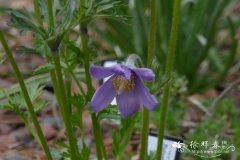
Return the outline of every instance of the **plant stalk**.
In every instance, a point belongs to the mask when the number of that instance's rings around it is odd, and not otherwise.
[[[86,81],[88,90],[87,93],[87,101],[89,102],[91,99],[93,95],[94,91],[94,89],[92,85],[91,77],[89,71],[90,65],[89,60],[90,62],[89,50],[88,45],[87,24],[83,22],[80,22],[80,26],[82,50],[84,54],[85,58],[84,64]],[[103,141],[99,123],[97,117],[95,113],[91,113],[92,124],[93,128],[94,138],[96,146],[96,148],[97,156],[98,160],[102,160],[104,155],[105,160],[109,160],[108,159],[105,147]],[[84,4],[85,6],[85,0],[80,0],[80,7],[79,5],[80,12],[79,13],[82,18],[85,16],[85,9]]]
[[[170,41],[168,50],[168,54],[166,67],[165,74],[168,77],[170,77],[173,69],[173,65],[175,54],[177,39],[177,35],[179,22],[180,16],[181,0],[175,0],[174,3],[173,15],[172,22],[171,32],[170,37]],[[163,94],[162,105],[160,112],[160,121],[158,135],[158,142],[156,155],[156,159],[159,160],[161,159],[162,155],[162,148],[164,135],[165,123],[167,111],[169,95],[171,86],[171,83],[167,83],[164,88]]]
[[[151,0],[150,3],[150,9],[151,13],[150,18],[150,27],[148,45],[148,52],[147,67],[149,67],[149,69],[152,65],[152,63],[154,56],[155,43],[156,35],[156,0]],[[149,120],[149,111],[145,108],[144,107],[143,113],[142,136],[141,143],[140,160],[144,160],[147,159],[148,140],[148,136]]]
[[[82,48],[83,52],[85,55],[85,59],[84,64],[86,80],[88,90],[87,93],[87,101],[90,101],[93,94],[94,89],[91,82],[91,77],[89,71],[90,65],[89,60],[87,38],[87,33],[82,32],[81,36]],[[96,147],[97,156],[98,160],[102,160],[102,153],[100,137],[101,132],[99,128],[100,128],[98,123],[99,123],[98,121],[95,113],[91,113],[91,117],[92,121],[93,129],[94,136]],[[84,24],[80,24],[81,28],[85,27],[82,30],[82,31],[85,30],[87,31]]]
[[[50,29],[54,29],[55,25],[54,20],[53,7],[53,3],[52,5],[53,0],[47,0],[48,14],[48,19],[49,23],[48,21]]]
[[[55,62],[56,76],[57,76],[58,86],[59,95],[61,100],[60,103],[61,110],[63,117],[64,122],[66,126],[66,134],[69,142],[70,152],[71,159],[73,160],[77,159],[78,153],[78,149],[76,141],[76,139],[74,136],[73,125],[72,127],[71,117],[70,108],[68,108],[67,98],[66,93],[65,87],[63,79],[63,75],[61,70],[60,59],[58,53],[52,53],[54,62]]]
[[[34,10],[37,21],[39,24],[39,26],[40,24],[42,28],[43,26],[43,21],[41,17],[41,14],[38,2],[38,0],[34,0]]]
[[[46,155],[48,159],[49,160],[53,160],[52,156],[49,149],[48,145],[41,128],[34,110],[34,108],[30,98],[26,87],[22,76],[18,67],[14,59],[13,55],[8,46],[3,34],[2,30],[0,30],[0,40],[8,58],[10,62],[18,80],[21,90],[27,105],[28,109],[30,115],[34,125],[40,141],[43,149],[44,149]]]
[[[142,132],[141,145],[140,156],[140,160],[144,160],[147,159],[147,155],[148,143],[148,136],[149,120],[149,112],[148,110],[144,108],[143,113],[143,117]]]

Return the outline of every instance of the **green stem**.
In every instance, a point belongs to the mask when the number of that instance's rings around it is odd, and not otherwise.
[[[50,152],[49,148],[47,144],[47,142],[44,136],[41,128],[36,115],[34,111],[34,108],[30,98],[26,87],[22,76],[18,67],[15,61],[11,51],[10,50],[5,39],[2,31],[0,29],[0,40],[8,58],[12,66],[17,78],[23,95],[27,105],[28,109],[30,115],[34,125],[39,138],[41,142],[43,148],[48,159],[48,160],[52,160],[53,159]]]
[[[71,80],[70,77],[71,75],[77,85],[81,93],[85,100],[87,99],[86,96],[85,92],[82,86],[74,73],[74,69],[72,69],[67,61],[68,61],[67,58],[68,56],[69,58],[70,54],[69,50],[66,46],[65,51],[65,61],[67,62],[66,65],[67,65],[66,76],[69,81]],[[83,148],[87,147],[86,146],[85,139],[85,135],[83,121],[83,109],[80,109],[83,107],[82,104],[78,104],[80,105],[75,107],[77,107],[77,111],[79,116],[79,122],[78,126],[80,130],[80,132],[82,143]],[[65,36],[66,40],[69,40],[69,34],[68,34]],[[70,95],[71,92],[70,87],[69,89],[70,94],[69,92]],[[65,4],[67,3],[66,1]]]
[[[151,14],[150,21],[150,28],[149,35],[148,48],[148,52],[147,67],[151,67],[153,61],[154,55],[155,46],[156,32],[156,13],[157,15],[156,9],[157,5],[156,4],[156,0],[151,0],[150,3]]]
[[[54,0],[47,0],[48,14],[49,27],[52,29],[54,29],[55,25],[54,21],[53,6],[52,1]]]
[[[92,121],[93,129],[94,138],[96,147],[97,157],[98,160],[102,160],[103,159],[102,156],[101,147],[101,143],[100,138],[101,138],[100,136],[101,132],[97,126],[96,124],[98,124],[98,121],[95,113],[92,113],[91,116]]]
[[[89,71],[90,66],[89,61],[90,57],[89,59],[88,47],[87,32],[82,32],[82,33],[81,37],[83,53],[85,54],[85,59],[84,64],[86,80],[87,85],[88,89],[87,96],[87,100],[90,101],[93,94],[94,89],[91,82],[91,77]],[[101,138],[100,134],[101,134],[100,126],[95,113],[92,113],[91,115],[93,127],[94,136],[96,147],[97,154],[98,160],[101,160],[102,158],[102,152],[106,152],[105,151],[105,149],[102,150],[101,148],[105,146],[101,144]],[[81,25],[81,30],[83,31],[87,31],[86,25],[82,24]],[[108,154],[104,153],[103,155],[107,155]]]
[[[71,114],[69,109],[68,106],[66,92],[61,69],[60,60],[59,56],[57,53],[53,53],[53,59],[55,63],[56,74],[58,83],[58,90],[60,95],[59,95],[61,100],[60,103],[61,101],[60,105],[62,109],[62,113],[65,125],[66,125],[66,134],[68,138],[69,142],[70,152],[71,159],[73,160],[77,159],[78,151],[77,142],[76,144],[76,139],[74,136],[74,134],[71,119]]]
[[[43,22],[41,16],[40,8],[39,7],[38,0],[34,0],[34,10],[37,21],[41,26],[42,28],[43,26]]]
[[[84,15],[85,7],[84,9],[85,0],[80,0],[79,7],[79,11],[80,17],[83,17]]]
[[[58,83],[56,77],[55,71],[53,70],[51,70],[50,73],[50,77],[51,79],[54,92],[55,95],[58,103],[60,104],[60,99],[61,100],[59,93],[60,93],[58,90]],[[54,106],[50,106],[52,107],[52,111],[57,123],[58,128],[61,128],[61,122],[57,120],[59,116],[58,115],[58,111],[56,107]],[[60,106],[62,105],[58,105]],[[60,108],[61,110],[61,107]]]
[[[90,65],[89,61],[90,61],[88,44],[87,25],[86,23],[80,22],[81,41],[82,45],[82,49],[85,56],[85,59],[84,64],[86,81],[88,90],[87,95],[87,101],[90,101],[93,95],[94,91],[94,89],[92,85],[91,77],[89,71]],[[103,141],[99,123],[97,117],[95,113],[92,113],[91,116],[93,128],[94,138],[96,146],[96,148],[97,156],[98,160],[102,160],[102,155],[104,156],[105,160],[107,160],[108,159],[105,147]],[[80,11],[79,13],[82,18],[85,16],[85,7],[84,9],[85,0],[80,0]]]
[[[72,83],[69,73],[66,73],[65,75],[66,79],[65,83],[66,89],[65,88],[67,103],[67,107],[69,111],[70,116],[72,113],[72,106],[69,100],[70,100],[71,96],[71,91]]]
[[[143,122],[142,126],[143,124],[142,131],[141,146],[140,156],[140,160],[144,160],[147,159],[147,155],[148,141],[148,135],[149,119],[149,112],[148,110],[144,108],[143,113]]]
[[[87,95],[87,101],[91,101],[90,100],[93,94],[94,89],[93,88],[91,81],[91,77],[89,71],[90,66],[89,61],[87,38],[87,33],[82,33],[81,38],[83,52],[85,55],[85,59],[84,64],[86,80],[88,90]],[[97,154],[98,160],[101,160],[102,158],[101,143],[99,134],[101,134],[101,131],[98,129],[100,128],[98,123],[99,123],[98,121],[95,113],[92,113],[91,116],[93,128],[94,137],[95,141]],[[85,27],[85,25],[81,24],[81,27]],[[86,30],[86,28],[85,28],[81,30]]]
[[[60,91],[58,89],[58,85],[59,87],[58,82],[56,78],[56,74],[54,70],[51,70],[50,73],[50,75],[53,87],[54,91],[54,92],[56,96],[57,101],[60,103],[61,99],[60,94],[59,95]]]
[[[156,0],[151,0],[150,3],[151,16],[150,17],[150,27],[148,45],[148,52],[147,67],[151,67],[152,66],[152,62],[154,57],[155,41],[156,37]],[[148,138],[149,118],[149,112],[148,110],[144,108],[143,113],[142,136],[141,143],[140,160],[144,160],[147,159]]]
[[[174,3],[174,8],[173,12],[172,25],[170,39],[169,47],[168,52],[167,63],[165,73],[166,76],[170,78],[171,74],[173,68],[173,64],[175,53],[176,46],[177,40],[177,35],[178,27],[180,16],[180,14],[181,0],[175,0]],[[162,104],[160,112],[160,121],[158,135],[158,143],[156,157],[157,160],[160,160],[162,155],[162,148],[164,135],[165,123],[167,111],[169,94],[171,85],[170,83],[167,83],[164,88],[163,95]]]
[[[103,135],[101,134],[99,134],[100,138],[98,139],[100,139],[101,147],[104,159],[107,160],[108,160],[108,157],[105,146],[103,139]],[[97,129],[100,133],[101,132],[99,123],[97,123]]]
[[[86,146],[85,139],[85,135],[83,122],[83,118],[82,113],[83,115],[82,111],[79,111],[78,109],[78,113],[80,117],[79,116],[80,121],[78,125],[79,125],[80,133],[83,147],[85,144]]]
[[[41,147],[41,141],[40,141],[35,129],[34,128],[30,122],[29,124],[29,120],[31,120],[29,116],[25,114],[21,114],[21,112],[19,115],[23,121],[29,131],[33,136],[34,138]],[[8,101],[12,101],[12,99],[9,95],[5,90],[6,89],[4,89],[0,87],[0,89],[5,95]]]

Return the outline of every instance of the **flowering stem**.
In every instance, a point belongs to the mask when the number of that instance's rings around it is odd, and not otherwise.
[[[105,160],[108,160],[108,157],[105,146],[103,139],[103,135],[101,134],[99,134],[100,138],[100,141],[102,150],[103,156]],[[98,131],[101,132],[100,126],[98,122],[97,128],[98,126]]]
[[[180,14],[181,0],[175,0],[174,2],[174,6],[172,22],[172,26],[171,30],[170,41],[168,50],[168,54],[166,67],[165,74],[168,78],[169,77],[171,76],[171,72],[173,68],[173,64],[175,53],[177,39],[178,23],[179,25]],[[158,134],[158,143],[156,157],[157,160],[160,160],[162,155],[162,149],[164,134],[165,123],[167,111],[169,94],[171,85],[170,83],[167,83],[164,88],[163,94],[162,105],[160,112],[160,124]]]
[[[55,63],[56,74],[58,82],[58,90],[60,95],[59,95],[61,100],[60,105],[64,121],[64,122],[66,126],[66,134],[68,138],[69,142],[70,152],[71,159],[73,160],[77,159],[78,152],[77,147],[76,139],[74,136],[73,128],[71,120],[71,117],[70,108],[68,107],[66,91],[63,79],[62,70],[61,72],[60,58],[58,54],[59,53],[52,53],[53,55],[53,59]]]
[[[92,113],[91,116],[93,128],[94,138],[96,147],[97,157],[98,160],[102,160],[103,159],[102,157],[101,144],[100,139],[100,135],[99,137],[100,131],[98,127],[97,128],[98,124],[98,121],[96,116],[95,113]]]
[[[148,52],[147,67],[151,67],[153,61],[154,55],[155,44],[156,34],[156,0],[151,0],[150,3],[151,14],[150,21],[150,28],[149,35],[148,48]]]
[[[140,160],[144,160],[147,159],[147,155],[148,141],[148,135],[149,119],[149,112],[148,110],[144,108],[143,113],[143,122],[142,126],[143,124],[142,131],[141,146],[140,156]]]
[[[50,72],[50,76],[51,78],[54,91],[55,94],[58,102],[59,103],[59,107],[63,117],[64,123],[64,124],[68,123],[65,121],[67,121],[66,119],[68,118],[65,118],[70,116],[66,116],[66,112],[63,107],[64,105],[62,101],[61,95],[62,91],[59,90],[59,82],[57,81],[56,74],[54,70],[51,70]],[[77,144],[73,144],[74,141],[72,141],[70,147],[71,148],[71,146],[76,146],[77,149]],[[74,139],[75,138],[69,138],[68,134],[69,135],[67,132],[68,139]],[[70,144],[70,140],[69,140],[69,144]],[[73,134],[73,131],[69,131],[72,132]],[[67,131],[69,130],[67,129],[66,129]],[[68,128],[67,126],[66,128]],[[70,150],[71,153],[71,149]],[[77,153],[78,155],[78,152]]]
[[[86,80],[88,90],[87,95],[87,101],[90,101],[91,97],[92,97],[94,89],[91,82],[91,77],[89,71],[90,66],[89,62],[88,47],[87,33],[87,29],[85,24],[80,24],[82,32],[81,35],[82,48],[83,52],[85,55],[85,59],[84,64]],[[98,160],[102,160],[102,149],[100,148],[104,147],[101,142],[101,133],[99,123],[98,121],[95,113],[92,113],[91,116],[93,128],[94,137],[96,146],[97,156]]]
[[[8,58],[12,66],[17,78],[23,95],[27,105],[28,109],[30,115],[34,125],[40,141],[43,148],[48,159],[49,160],[53,160],[53,159],[50,152],[49,148],[47,144],[47,142],[44,136],[41,128],[34,110],[34,108],[30,98],[26,87],[22,76],[18,67],[15,61],[12,53],[9,48],[5,39],[2,31],[0,29],[0,40]]]
[[[81,140],[82,138],[82,144],[83,146],[86,145],[85,140],[85,135],[83,122],[83,118],[82,114],[83,116],[83,112],[78,110],[78,113],[80,117],[79,116],[79,121],[80,121],[78,125],[80,130]]]
[[[82,22],[80,22],[81,41],[82,45],[82,50],[85,56],[84,66],[85,70],[85,74],[88,91],[87,92],[87,101],[90,101],[92,97],[94,92],[94,87],[93,89],[91,77],[89,71],[90,65],[89,61],[90,61],[88,44],[87,25],[86,23]],[[92,124],[93,128],[94,140],[95,140],[97,156],[98,160],[102,160],[104,155],[104,159],[107,160],[109,160],[108,159],[102,136],[99,123],[97,117],[95,113],[91,113]],[[79,7],[80,11],[79,13],[82,18],[85,16],[85,0],[80,0]]]
[[[150,17],[150,28],[149,35],[148,48],[148,52],[147,67],[151,67],[154,55],[155,44],[156,22],[156,0],[151,0],[150,3],[151,16]],[[149,120],[149,112],[148,110],[144,108],[143,115],[143,119],[142,136],[141,145],[140,160],[144,160],[147,159],[148,140],[148,136]]]
[[[47,0],[48,14],[49,27],[52,29],[55,27],[54,21],[53,6],[52,1],[54,0]]]
[[[43,26],[43,21],[42,21],[40,9],[38,4],[38,0],[34,0],[34,10],[37,21],[39,24],[39,26],[40,24],[42,28]]]

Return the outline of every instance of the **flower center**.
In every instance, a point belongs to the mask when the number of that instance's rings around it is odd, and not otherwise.
[[[132,74],[129,80],[127,79],[123,76],[116,76],[112,78],[112,83],[115,89],[120,91],[123,90],[127,91],[133,89],[135,86],[135,78]]]

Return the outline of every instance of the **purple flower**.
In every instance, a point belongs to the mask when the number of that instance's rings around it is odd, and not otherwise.
[[[102,86],[97,89],[89,105],[90,105],[96,113],[102,110],[110,104],[115,97],[121,114],[125,118],[129,117],[139,110],[141,105],[145,107],[150,110],[152,110],[157,107],[158,103],[156,99],[149,91],[142,81],[143,80],[149,82],[153,81],[156,78],[152,70],[145,68],[131,68],[127,66],[121,65],[115,65],[111,67],[100,67],[91,65],[90,70],[91,75],[98,78],[105,78],[111,76]]]

